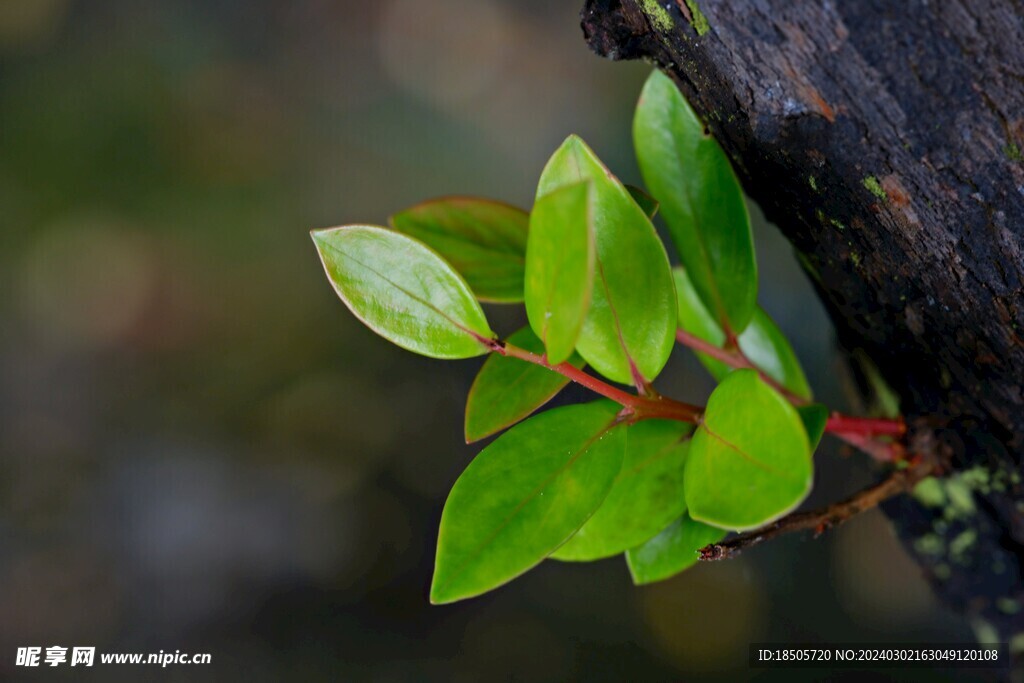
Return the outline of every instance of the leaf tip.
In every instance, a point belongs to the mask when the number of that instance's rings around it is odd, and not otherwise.
[[[328,238],[333,234],[343,229],[343,226],[335,226],[337,227],[316,228],[310,229],[309,234],[319,252],[328,244]]]
[[[486,436],[486,434],[480,434],[478,431],[471,429],[467,423],[464,429],[464,438],[467,445],[474,443],[480,440]]]
[[[580,135],[573,133],[567,136],[561,145],[559,149],[566,150],[585,151],[589,151],[589,148],[587,144]]]
[[[445,602],[440,595],[436,571],[430,585],[428,598],[430,605],[439,605]]]
[[[437,583],[436,574],[430,588],[428,599],[431,605],[436,606],[450,604],[460,600],[466,596],[454,595],[449,591],[446,591]]]

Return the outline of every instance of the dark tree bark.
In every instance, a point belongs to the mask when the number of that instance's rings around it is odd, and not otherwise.
[[[917,438],[944,446],[958,475],[933,496],[899,497],[885,508],[940,598],[978,623],[993,626],[1004,641],[1024,630],[1024,487],[1019,474],[1024,445],[1024,4],[1019,0],[698,0],[588,0],[582,14],[585,37],[596,52],[615,59],[647,58],[669,71],[731,157],[747,190],[795,246],[835,322],[844,348],[866,350],[901,397],[903,411],[918,428]]]

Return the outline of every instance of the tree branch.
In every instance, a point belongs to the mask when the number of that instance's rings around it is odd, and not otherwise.
[[[543,356],[498,340],[481,339],[493,352],[535,364],[558,373],[598,394],[614,401],[631,411],[633,420],[660,418],[699,424],[704,412],[704,408],[659,395],[648,383],[644,383],[645,395],[634,395],[613,386],[565,362],[553,365]],[[873,441],[873,437],[880,435],[901,437],[907,432],[902,418],[893,419],[877,418],[859,418],[833,412],[826,422],[825,431],[833,434],[882,462],[891,462],[901,459],[903,451],[898,443]],[[751,368],[756,369],[753,365],[746,365]],[[766,376],[758,370],[762,377]]]
[[[487,343],[494,352],[538,365],[556,372],[604,397],[611,399],[631,411],[633,420],[657,418],[670,419],[695,424],[700,422],[703,412],[702,408],[661,396],[645,385],[649,394],[644,396],[631,394],[609,384],[565,362],[554,365],[550,364],[545,357],[501,341],[492,340]]]
[[[886,500],[908,491],[932,470],[922,461],[906,468],[894,470],[882,481],[855,494],[846,499],[819,510],[791,514],[761,529],[739,535],[724,542],[708,545],[699,551],[701,561],[713,561],[731,558],[748,548],[781,535],[801,531],[813,530],[817,535],[846,521],[857,514],[876,507]]]
[[[1024,165],[1020,152],[1024,147],[1024,19],[1019,0],[949,0],[903,8],[886,1],[776,0],[649,3],[644,0],[584,0],[583,34],[595,52],[616,59],[646,58],[665,67],[733,162],[746,190],[791,241],[834,322],[843,347],[869,357],[899,397],[903,414],[916,426],[925,415],[936,419],[919,428],[949,446],[952,468],[972,472],[965,502],[971,512],[950,525],[942,510],[905,495],[891,498],[882,506],[940,598],[951,607],[987,624],[1006,641],[1024,630],[1024,610],[1007,611],[999,605],[1024,604],[1024,406]],[[921,548],[954,547],[970,537],[970,553],[929,552]]]

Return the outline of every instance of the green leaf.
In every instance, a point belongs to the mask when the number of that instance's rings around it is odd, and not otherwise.
[[[643,190],[635,186],[626,183],[624,186],[630,195],[638,205],[650,219],[654,218],[659,208],[659,204],[656,200]]]
[[[809,492],[812,484],[812,458],[807,433],[796,409],[752,370],[734,370],[711,395],[701,424],[693,436],[685,470],[685,492],[688,509],[693,519],[723,528],[737,530],[757,528],[784,515],[799,505]]]
[[[738,180],[724,153],[670,79],[656,69],[649,78],[642,91],[635,115],[633,131],[636,154],[645,185],[660,205],[661,212],[699,295],[720,326],[730,328],[737,334],[744,330],[754,314],[757,295],[757,271],[749,216]]]
[[[455,483],[442,512],[430,602],[447,603],[481,594],[507,582],[539,563],[572,535],[600,505],[611,488],[622,465],[625,443],[625,431],[615,425],[619,406],[607,401],[557,408],[533,417],[503,434],[477,456]]]
[[[752,363],[787,389],[796,395],[809,400],[812,394],[801,366],[792,348],[780,329],[759,306],[755,311],[750,323],[738,338],[739,347]],[[677,292],[679,327],[689,333],[720,348],[725,345],[725,334],[702,303],[686,273],[681,267],[673,269]],[[720,381],[732,371],[731,367],[700,352],[695,354],[716,380]]]
[[[809,441],[812,454],[819,444],[824,433],[829,415],[827,407],[819,403],[811,404],[797,407],[797,411],[802,421]]]
[[[627,551],[625,556],[634,584],[641,585],[660,581],[671,577],[694,565],[699,559],[699,550],[707,545],[721,541],[728,534],[724,530],[693,520],[689,515],[684,513],[661,532],[641,545]]]
[[[391,216],[390,223],[397,230],[426,244],[435,250],[462,275],[480,300],[501,303],[519,302],[523,300],[524,268],[529,215],[521,209],[495,201],[468,197],[445,197],[424,202]]]
[[[693,427],[684,423],[664,420],[645,420],[626,428],[626,453],[622,469],[611,491],[599,509],[575,535],[551,556],[556,559],[570,561],[589,561],[618,554],[649,539],[685,510],[686,505],[683,490],[684,464],[689,445],[686,439]]]
[[[594,210],[593,192],[590,183],[579,183],[561,188],[537,199],[530,216],[530,235],[527,247],[525,290],[525,302],[528,318],[533,329],[544,342],[548,361],[555,365],[568,358],[573,352],[590,305],[594,279],[595,255],[593,222]]]
[[[667,255],[649,219],[623,186],[580,138],[571,135],[550,159],[541,176],[537,193],[538,199],[562,187],[588,180],[592,182],[594,194],[594,230],[596,245],[596,268],[592,302],[576,345],[578,352],[597,372],[618,383],[635,383],[634,369],[645,380],[653,380],[664,366],[673,347],[676,315],[675,294]]]
[[[354,225],[313,231],[312,235],[326,273],[336,292],[357,318],[381,336],[404,348],[427,356],[444,359],[473,357],[489,352],[485,340],[494,337],[478,302],[461,276],[435,252],[412,238],[379,226]]]
[[[473,383],[467,401],[465,420],[465,434],[467,443],[487,437],[523,419],[554,397],[570,381],[562,375],[545,368],[516,358],[492,354],[485,362]],[[537,354],[544,353],[543,344],[529,327],[524,327],[510,336],[507,341],[511,344]],[[577,354],[573,354],[567,361],[575,367],[581,368],[586,364]]]

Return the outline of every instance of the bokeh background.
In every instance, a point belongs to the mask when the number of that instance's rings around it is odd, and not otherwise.
[[[633,588],[621,558],[585,565],[547,563],[499,591],[455,606],[431,607],[427,601],[437,523],[449,487],[477,450],[461,440],[463,401],[480,360],[446,363],[413,356],[387,344],[362,327],[335,298],[320,268],[307,230],[347,222],[385,222],[388,213],[433,195],[484,194],[528,207],[542,163],[568,133],[579,132],[626,181],[638,182],[629,136],[632,107],[649,66],[604,61],[588,53],[578,25],[579,0],[389,0],[371,3],[318,0],[5,0],[0,9],[0,679],[84,678],[79,671],[14,669],[16,646],[93,645],[105,652],[212,652],[210,667],[108,667],[90,672],[94,680],[281,681],[811,680],[823,672],[764,672],[746,668],[750,641],[969,641],[971,628],[937,605],[877,511],[819,539],[788,538],[647,588]],[[848,408],[830,326],[785,242],[761,220],[757,226],[763,305],[792,337],[819,398]],[[814,504],[840,496],[871,480],[862,458],[828,445],[820,453]],[[658,383],[666,391],[701,402],[711,386],[700,367],[680,352]],[[966,674],[893,671],[890,680],[963,680]],[[520,310],[492,310],[497,330],[512,331],[524,319]],[[583,398],[571,388],[560,401]],[[834,679],[864,680],[855,671]]]

